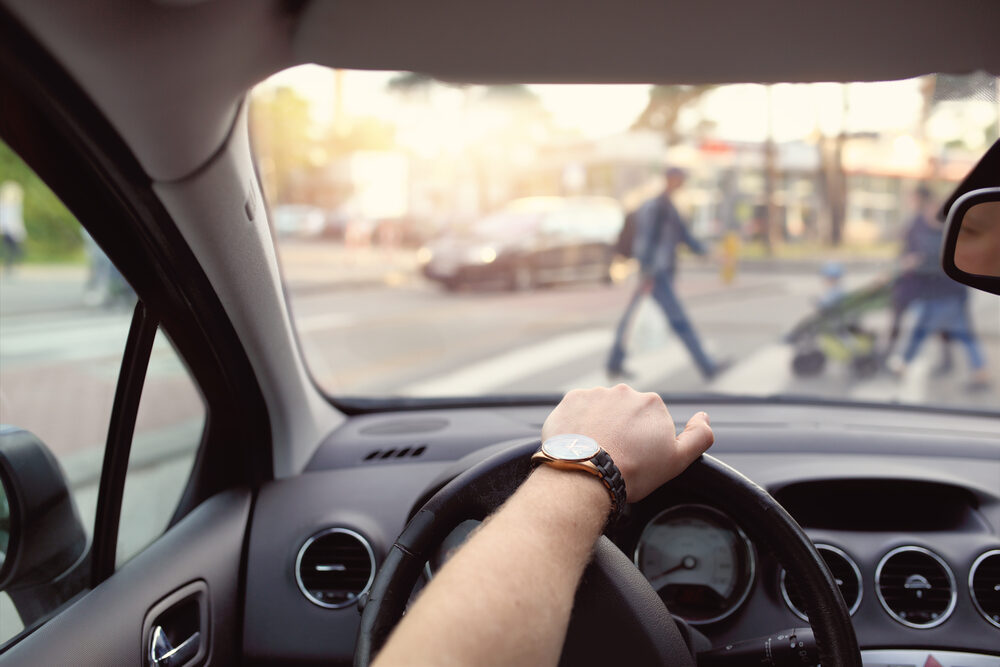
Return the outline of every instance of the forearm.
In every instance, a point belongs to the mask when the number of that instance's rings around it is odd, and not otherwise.
[[[560,654],[578,582],[610,510],[610,497],[600,480],[585,473],[561,471],[541,465],[488,522],[478,530],[437,575],[399,625],[375,664],[381,667],[389,665],[556,665]]]
[[[703,243],[692,235],[689,230],[685,229],[685,234],[684,241],[694,253],[700,256],[705,256],[709,254],[709,249],[707,245]]]

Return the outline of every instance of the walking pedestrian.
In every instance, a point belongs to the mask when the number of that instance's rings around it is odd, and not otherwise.
[[[925,185],[919,185],[913,195],[913,214],[906,226],[899,260],[900,272],[893,285],[891,300],[892,313],[889,337],[882,357],[889,363],[899,337],[903,316],[920,296],[924,275],[917,269],[927,262],[924,256],[929,238],[939,238],[934,229],[934,205],[932,191]],[[949,332],[940,330],[942,345],[942,356],[934,371],[934,375],[944,375],[952,370],[952,358]]]
[[[686,182],[686,172],[673,166],[665,172],[666,185],[662,193],[643,203],[635,213],[636,228],[632,254],[639,261],[641,274],[640,283],[632,296],[618,325],[614,342],[607,363],[607,374],[613,379],[627,375],[624,368],[626,336],[635,310],[644,295],[649,294],[658,304],[672,328],[684,344],[705,379],[713,379],[723,367],[706,353],[673,288],[677,259],[677,246],[683,243],[696,253],[703,256],[708,254],[707,248],[691,234],[673,203],[672,197]]]
[[[914,236],[914,277],[917,293],[913,304],[917,311],[917,320],[901,358],[895,357],[890,359],[890,370],[901,375],[908,364],[913,361],[927,337],[937,332],[963,344],[966,350],[972,374],[966,388],[971,391],[981,391],[991,387],[984,357],[973,329],[968,309],[968,291],[965,286],[950,279],[939,266],[937,256],[943,238],[943,230],[940,224],[932,223]]]
[[[13,181],[6,181],[0,187],[0,236],[2,236],[2,247],[0,247],[0,262],[8,272],[23,258],[23,245],[27,235],[23,219],[23,188],[17,183]]]

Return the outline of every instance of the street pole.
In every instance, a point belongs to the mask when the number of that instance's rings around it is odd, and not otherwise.
[[[768,255],[773,255],[776,247],[782,240],[781,228],[775,196],[778,177],[776,146],[774,140],[773,115],[773,84],[768,84],[766,88],[767,94],[767,133],[764,146],[765,187],[766,225],[764,236]]]

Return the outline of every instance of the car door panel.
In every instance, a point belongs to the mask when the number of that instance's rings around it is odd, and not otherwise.
[[[206,648],[204,661],[198,659],[197,664],[230,664],[238,661],[241,598],[240,577],[243,548],[251,507],[251,493],[246,490],[231,490],[219,494],[204,502],[147,549],[125,564],[111,577],[8,650],[0,659],[2,665],[113,665],[146,664],[149,648],[144,641],[144,632],[148,636],[148,612],[180,589],[196,583],[205,594],[208,636],[200,637]]]

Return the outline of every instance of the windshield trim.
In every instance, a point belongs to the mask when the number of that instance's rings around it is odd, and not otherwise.
[[[439,409],[527,407],[555,407],[564,395],[555,393],[519,394],[489,394],[478,396],[410,397],[397,396],[384,398],[353,396],[333,397],[323,391],[324,396],[339,410],[350,416],[395,412],[406,412]],[[833,408],[849,408],[912,413],[916,412],[956,416],[982,417],[1000,419],[1000,410],[900,403],[885,403],[778,394],[766,396],[754,396],[705,392],[685,394],[659,394],[668,406],[713,404],[734,405],[766,405],[809,406]]]

